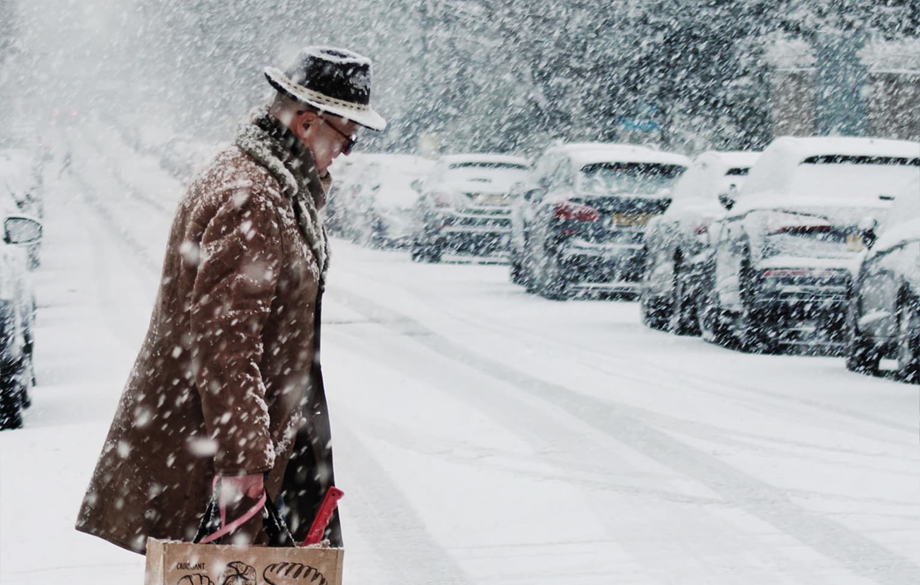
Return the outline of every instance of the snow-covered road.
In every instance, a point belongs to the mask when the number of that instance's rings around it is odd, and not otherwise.
[[[530,296],[508,282],[505,266],[458,264],[426,265],[410,263],[407,253],[371,251],[336,240],[324,325],[324,369],[330,396],[346,543],[346,584],[809,584],[920,584],[920,461],[917,387],[849,374],[839,359],[745,355],[642,328],[635,303],[592,301],[557,303]],[[69,171],[49,173],[44,265],[36,272],[40,307],[37,340],[38,387],[23,430],[0,433],[0,584],[42,585],[63,579],[72,585],[142,583],[143,559],[72,530],[77,508],[149,317],[172,210],[183,188],[150,158],[130,151],[117,133],[100,126],[66,135],[74,158]]]

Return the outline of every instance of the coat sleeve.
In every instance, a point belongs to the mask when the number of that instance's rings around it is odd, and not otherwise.
[[[192,291],[191,316],[193,368],[202,406],[206,429],[216,448],[214,455],[215,470],[221,474],[251,474],[272,469],[275,455],[270,435],[268,407],[265,400],[266,391],[259,367],[263,352],[262,329],[269,315],[279,276],[282,250],[277,212],[268,196],[255,190],[238,189],[229,195],[205,228],[201,242],[201,257]]]

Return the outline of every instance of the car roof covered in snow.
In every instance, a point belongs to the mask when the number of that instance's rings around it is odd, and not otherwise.
[[[694,157],[693,162],[704,161],[709,164],[717,165],[725,169],[725,172],[732,168],[752,168],[762,153],[758,151],[706,151]]]
[[[684,205],[701,205],[704,198],[715,210],[723,210],[717,200],[718,195],[728,191],[732,185],[742,186],[746,176],[726,176],[731,169],[750,169],[760,156],[760,152],[740,151],[707,151],[695,156],[690,167],[680,178],[673,190],[673,204],[669,209],[678,208]]]
[[[890,204],[879,197],[920,173],[920,143],[905,141],[845,137],[805,138],[782,137],[774,141],[763,153],[751,170],[731,214],[738,214],[755,209],[770,209],[779,207],[814,208],[842,207],[885,208]]]
[[[790,192],[796,189],[795,181],[797,168],[807,159],[824,156],[914,158],[920,157],[920,143],[907,141],[848,137],[780,137],[769,145],[752,169],[741,194],[746,195],[769,191],[777,191]]]
[[[402,154],[376,153],[362,153],[360,154],[351,155],[353,162],[358,168],[369,165],[386,165],[391,169],[412,174],[423,174],[428,172],[434,165],[436,161],[414,155]]]
[[[576,147],[566,151],[575,168],[580,169],[586,165],[607,162],[627,162],[677,165],[685,167],[689,166],[690,158],[678,154],[662,152],[646,147],[622,144],[597,144],[573,145]]]
[[[512,165],[518,165],[529,169],[529,163],[527,159],[521,157],[509,155],[493,154],[454,154],[440,157],[439,162],[451,165],[465,163],[502,163]]]

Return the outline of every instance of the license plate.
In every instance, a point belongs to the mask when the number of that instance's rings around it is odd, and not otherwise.
[[[865,248],[865,244],[863,238],[861,234],[847,234],[847,249],[854,252],[860,252]]]
[[[479,205],[492,206],[499,206],[506,205],[509,200],[504,195],[498,194],[481,194],[476,197],[475,203]]]
[[[608,221],[611,228],[622,227],[627,227],[646,226],[652,215],[641,213],[613,213]]]

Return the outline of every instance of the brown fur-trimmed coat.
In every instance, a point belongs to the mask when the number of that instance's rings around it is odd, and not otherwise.
[[[191,541],[211,496],[213,475],[268,472],[267,490],[274,499],[282,494],[295,537],[304,534],[328,486],[333,484],[331,438],[325,397],[315,352],[314,326],[328,259],[325,233],[317,212],[324,204],[328,180],[320,181],[308,152],[298,151],[263,109],[241,129],[234,146],[221,153],[191,184],[178,209],[169,238],[159,292],[144,344],[129,378],[78,517],[76,528],[142,554],[148,537]],[[341,540],[337,516],[326,535],[340,544]]]

